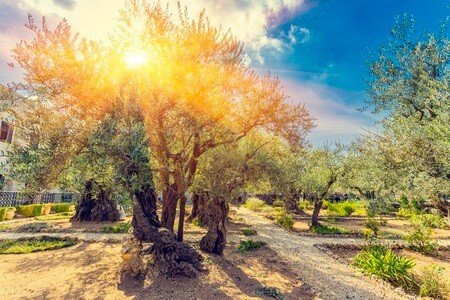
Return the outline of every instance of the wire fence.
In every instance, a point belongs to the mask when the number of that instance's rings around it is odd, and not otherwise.
[[[31,195],[13,191],[11,192],[0,191],[0,207],[6,207],[38,203],[60,203],[58,202],[71,203],[77,200],[78,195],[74,193],[39,193],[32,196]]]

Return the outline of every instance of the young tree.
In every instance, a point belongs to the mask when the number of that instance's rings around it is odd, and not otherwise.
[[[301,185],[303,190],[310,195],[312,195],[314,203],[314,208],[311,221],[311,226],[315,226],[319,225],[319,214],[322,207],[324,198],[331,192],[331,190],[336,183],[347,171],[347,167],[344,163],[344,148],[338,144],[336,147],[332,149],[328,147],[314,149],[307,155],[305,166],[300,176]]]

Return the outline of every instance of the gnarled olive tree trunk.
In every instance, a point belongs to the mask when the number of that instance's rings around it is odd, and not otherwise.
[[[81,197],[76,206],[76,210],[75,214],[71,219],[72,222],[115,222],[119,220],[119,213],[117,209],[117,203],[113,200],[109,198],[109,194],[100,186],[98,188],[98,192],[96,196],[94,196],[94,184],[95,184],[93,180],[88,180],[85,185],[85,188]]]
[[[191,213],[186,220],[187,222],[191,222],[195,219],[197,218],[199,222],[202,226],[208,224],[207,214],[206,209],[206,203],[207,197],[208,197],[206,192],[197,192],[193,194],[192,201],[192,209]]]
[[[213,197],[207,202],[206,209],[207,216],[208,222],[208,231],[206,235],[201,239],[200,246],[201,250],[206,252],[215,254],[222,255],[226,244],[226,232],[227,234],[226,224],[228,216],[229,208],[228,204],[223,197]]]
[[[174,224],[176,216],[176,210],[179,197],[177,193],[177,188],[176,184],[172,184],[163,190],[163,202],[161,219],[161,223],[163,227],[173,232],[174,230]]]

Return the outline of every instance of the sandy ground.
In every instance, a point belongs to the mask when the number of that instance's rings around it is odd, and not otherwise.
[[[0,300],[17,299],[274,299],[258,295],[257,290],[262,286],[275,286],[282,291],[286,299],[315,299],[310,288],[301,281],[297,271],[268,247],[250,253],[240,254],[236,252],[237,242],[230,242],[223,257],[212,256],[203,254],[208,271],[195,280],[182,277],[171,279],[157,276],[151,272],[144,282],[137,282],[130,280],[122,280],[117,273],[120,267],[120,246],[117,242],[122,235],[110,235],[90,233],[76,234],[84,241],[73,247],[51,251],[20,255],[0,255]],[[192,226],[187,229],[187,240],[196,241],[202,236],[205,230]],[[240,234],[240,225],[230,224],[230,235],[234,241],[244,239]],[[27,236],[34,234],[0,233],[0,238]],[[93,242],[107,238],[114,243]]]

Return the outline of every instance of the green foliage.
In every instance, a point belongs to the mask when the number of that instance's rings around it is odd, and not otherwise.
[[[379,222],[378,222],[373,218],[370,217],[365,220],[365,226],[375,237],[378,236],[379,232]]]
[[[311,210],[313,208],[313,204],[309,201],[305,200],[306,201],[300,201],[299,200],[298,205],[301,210]],[[325,209],[326,209],[325,205],[324,208]]]
[[[398,218],[403,219],[409,219],[414,216],[417,212],[414,210],[408,207],[402,207],[396,214]]]
[[[241,231],[243,235],[248,236],[253,236],[257,234],[257,231],[255,229],[249,228],[243,228]]]
[[[30,205],[26,205],[18,206],[17,208],[17,212],[26,218],[39,216],[42,215],[43,207],[43,205],[41,204],[32,204]]]
[[[58,213],[69,212],[73,210],[72,208],[72,204],[66,203],[54,203],[56,204],[52,204],[51,212],[52,211],[54,213]]]
[[[249,251],[253,251],[258,249],[267,244],[261,241],[254,241],[250,239],[249,240],[245,240],[241,241],[237,249],[238,252],[243,253]]]
[[[351,233],[351,232],[345,229],[340,228],[336,227],[329,226],[323,225],[319,225],[317,226],[312,226],[310,229],[313,233],[318,234],[324,235],[327,234],[347,234]]]
[[[281,200],[275,200],[272,205],[274,207],[283,207],[283,201]]]
[[[261,211],[264,214],[269,215],[273,215],[274,209],[274,207],[266,205],[266,206],[263,207]]]
[[[365,273],[374,275],[395,285],[400,286],[407,290],[413,290],[417,285],[411,271],[415,264],[412,259],[396,254],[391,250],[384,246],[378,245],[371,245],[362,250],[354,259],[354,265]]]
[[[292,230],[293,226],[295,223],[295,222],[290,214],[284,214],[276,218],[276,224],[286,229],[291,230]]]
[[[43,237],[29,238],[23,238],[15,240],[6,240],[0,241],[0,254],[22,254],[34,252],[58,249],[75,245],[78,242],[74,239],[68,238],[59,238],[55,237],[41,236]]]
[[[31,232],[33,233],[38,232],[42,232],[47,231],[52,228],[52,225],[48,223],[44,222],[35,222],[37,223],[32,223],[24,224],[20,226],[16,229],[16,232]]]
[[[334,216],[345,217],[347,217],[353,214],[354,212],[358,211],[358,215],[364,215],[366,214],[365,210],[364,203],[359,201],[350,201],[336,202],[336,203],[328,201],[324,201],[324,204],[327,208],[330,214]]]
[[[420,215],[413,215],[411,218],[411,222],[415,223],[419,223],[428,228],[437,229],[435,228],[445,229],[448,227],[447,223],[444,217],[440,215],[434,214],[422,214]]]
[[[447,279],[444,275],[444,268],[434,265],[430,265],[423,270],[421,278],[421,282],[419,294],[422,297],[429,297],[433,299],[447,299],[448,295],[450,291],[449,286]]]
[[[6,216],[6,211],[7,209],[3,207],[0,207],[0,221],[1,221],[5,220]]]
[[[206,224],[203,223],[200,218],[197,217],[192,220],[192,224],[198,227],[204,227]]]
[[[428,255],[434,253],[438,247],[437,242],[433,241],[432,235],[433,233],[431,229],[423,226],[416,226],[415,230],[404,238],[412,250]]]
[[[253,211],[260,212],[266,205],[264,201],[260,199],[256,198],[250,198],[246,200],[246,202],[242,205],[246,208]]]
[[[274,298],[278,300],[284,300],[285,298],[282,293],[278,288],[274,287],[266,286],[264,286],[257,289],[257,293],[262,296],[268,296]]]
[[[105,226],[101,228],[101,232],[104,233],[128,233],[128,232],[131,227],[131,223],[129,222],[122,222],[124,223],[119,223],[115,225],[111,226]]]
[[[58,220],[68,219],[72,217],[73,215],[73,213],[72,213],[64,212],[66,213],[54,214],[47,215],[35,217],[35,220],[43,221]]]

